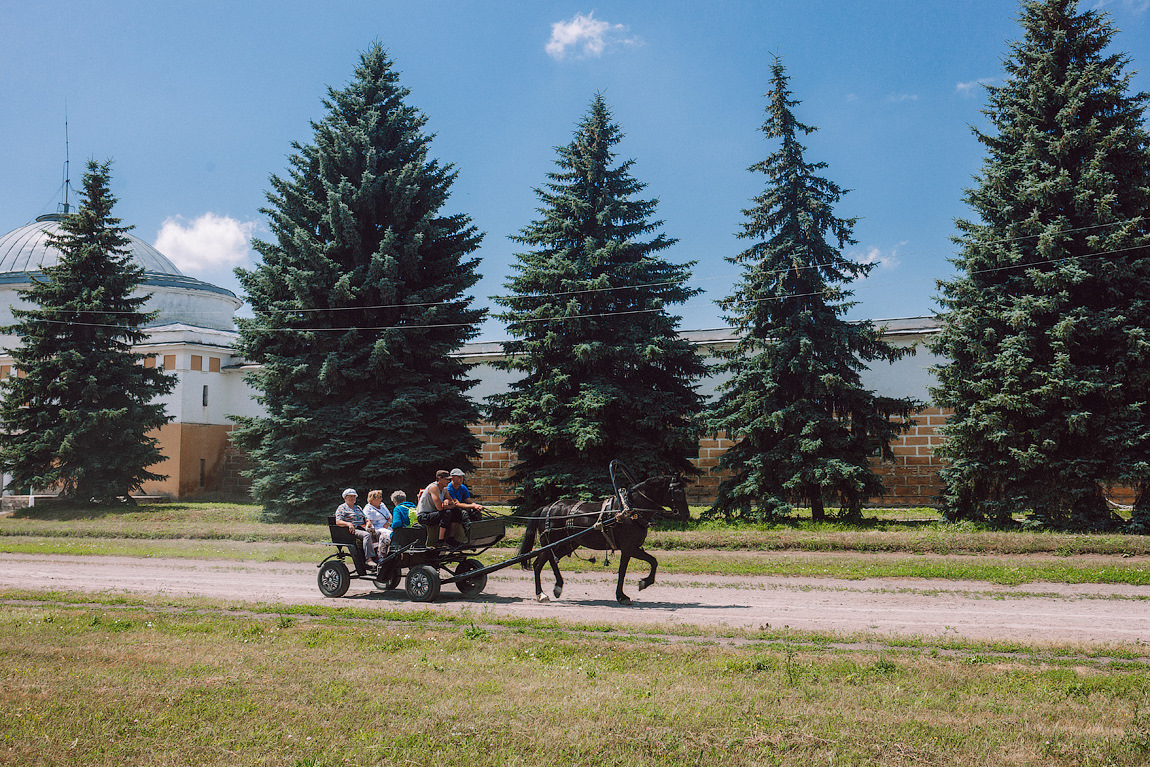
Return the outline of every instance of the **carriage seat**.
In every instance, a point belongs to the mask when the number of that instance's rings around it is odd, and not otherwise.
[[[334,515],[329,515],[327,519],[332,545],[347,547],[357,574],[363,577],[367,572],[366,561],[358,539],[353,532],[344,527],[336,525]],[[344,554],[340,553],[341,559]]]
[[[352,532],[345,527],[336,525],[335,516],[330,514],[327,519],[331,540],[333,544],[346,544],[356,548],[358,544],[358,540]]]
[[[459,536],[466,536],[466,540],[460,538],[455,541],[460,544],[476,547],[490,546],[502,539],[505,534],[505,523],[504,519],[482,518],[471,522],[469,534],[459,530]],[[438,542],[440,526],[427,527],[425,545],[429,548],[434,547]]]
[[[416,542],[424,540],[425,533],[423,525],[416,525],[414,526],[404,527],[393,531],[391,539],[391,549],[394,550],[402,549]]]

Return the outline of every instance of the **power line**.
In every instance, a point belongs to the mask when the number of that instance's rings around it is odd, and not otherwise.
[[[430,323],[417,325],[409,324],[380,326],[310,327],[258,328],[263,332],[312,332],[317,333],[428,329],[470,327],[473,323]],[[666,309],[637,309],[550,317],[528,318],[512,320],[512,324],[532,324],[542,322],[558,322],[580,319],[591,319],[661,312]],[[1025,269],[1048,264],[1067,262],[1142,249],[1150,247],[1146,245],[1034,262],[977,270],[969,274],[978,274],[1017,269]],[[753,304],[824,295],[826,291],[812,291],[810,292],[768,296],[755,299],[745,299],[736,303],[740,305]],[[87,327],[123,327],[122,325],[75,322],[41,319],[40,322]],[[875,287],[904,285],[938,280],[935,278],[925,277],[911,280],[878,284],[864,287]],[[677,306],[676,310],[708,307],[712,303]]]
[[[596,288],[591,288],[542,294],[524,294],[508,296],[490,296],[488,300],[496,302],[518,300],[543,299],[630,290],[679,284],[678,280],[663,280],[654,282]],[[340,307],[301,307],[282,311],[290,314],[355,311],[359,312],[390,309],[421,308],[458,305],[465,302],[455,300],[449,301],[401,303]],[[1049,236],[1071,234],[1100,228],[1132,223],[1140,219],[1136,218],[1082,227],[1059,230],[1055,232],[1020,236],[987,241],[979,244],[990,246]],[[739,278],[743,274],[729,275],[694,277],[694,281],[733,280]],[[941,247],[902,254],[904,258],[933,253],[942,252]],[[763,276],[776,275],[795,271],[796,267],[788,267],[783,269],[769,270],[758,273]],[[82,313],[88,311],[99,314],[129,314],[132,312],[103,312],[96,310],[55,310]],[[1120,249],[1089,254],[1095,256],[1124,252]],[[796,269],[801,270],[823,268],[818,265],[807,265]],[[893,285],[922,281],[914,280],[907,283],[882,283]],[[1032,266],[1050,262],[1031,262]],[[428,325],[423,327],[444,327],[444,325]],[[1015,268],[1009,265],[1000,269]],[[954,251],[945,251],[952,254],[957,255]]]
[[[409,330],[468,327],[474,323],[428,323],[375,326],[303,327],[259,328],[265,332],[313,332],[322,333],[364,331]],[[976,270],[968,273],[972,275],[998,272],[1099,257],[1148,248],[1149,244],[1118,249]],[[662,312],[665,308],[611,311],[552,317],[526,318],[511,320],[511,324],[532,324],[542,322],[556,322],[580,319],[592,319]],[[365,311],[374,309],[422,306],[446,306],[460,303],[460,301],[417,304],[406,304],[339,308],[335,309],[307,308],[283,310],[284,314],[326,311]],[[813,291],[805,293],[794,293],[733,301],[733,305],[749,305],[767,302],[824,295],[826,291]],[[36,320],[45,323],[77,326],[118,328],[124,325],[105,323],[89,323],[65,320],[41,319]],[[939,279],[927,277],[911,280],[856,286],[868,288],[914,284]],[[89,310],[44,309],[31,311],[107,314],[133,314],[129,312]],[[992,245],[1037,238],[1049,234],[1039,234],[989,241],[983,244]],[[1111,223],[1058,231],[1054,234],[1065,234],[1089,230],[1125,222]],[[591,293],[623,289],[637,289],[645,285],[630,286],[574,291],[570,293]],[[676,306],[676,311],[711,306],[714,302]],[[765,274],[789,272],[790,268],[781,270],[771,270]],[[548,296],[524,296],[544,298],[562,294],[552,294]],[[662,282],[653,284],[669,284]]]

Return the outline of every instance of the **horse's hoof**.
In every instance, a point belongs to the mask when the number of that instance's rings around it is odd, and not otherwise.
[[[564,588],[560,585],[556,585],[553,590],[554,595],[557,599],[561,597]]]
[[[632,600],[627,596],[623,595],[624,596],[618,596],[617,599],[618,603],[622,605],[628,605],[632,604]]]
[[[638,583],[638,589],[641,591],[648,587],[650,584],[645,580],[640,580]]]
[[[550,602],[549,597],[544,594],[540,593],[536,595],[537,602]]]

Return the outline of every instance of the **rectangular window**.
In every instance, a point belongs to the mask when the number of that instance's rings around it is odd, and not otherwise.
[[[204,385],[202,392],[202,403],[205,408],[208,404],[208,385]]]
[[[176,359],[175,355],[165,355],[163,359],[163,369],[166,371],[174,371],[176,367]]]
[[[193,371],[202,371],[202,356],[198,355],[192,355],[191,360],[190,369]]]
[[[209,357],[209,372],[221,372],[221,362],[220,358],[214,357]]]
[[[150,355],[143,358],[143,364],[145,368],[154,368],[156,365],[156,358]]]
[[[205,484],[206,466],[206,460],[201,458],[200,461],[199,484],[200,487],[203,488]]]
[[[11,373],[11,365],[0,365],[0,380],[3,380],[9,378]]]

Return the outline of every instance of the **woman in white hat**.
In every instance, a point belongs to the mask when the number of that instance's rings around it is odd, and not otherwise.
[[[357,494],[353,488],[347,488],[343,494],[343,504],[338,507],[335,514],[336,525],[348,528],[360,539],[367,565],[374,568],[376,563],[374,558],[375,554],[373,540],[373,526],[371,520],[367,518],[362,509],[356,504]]]

